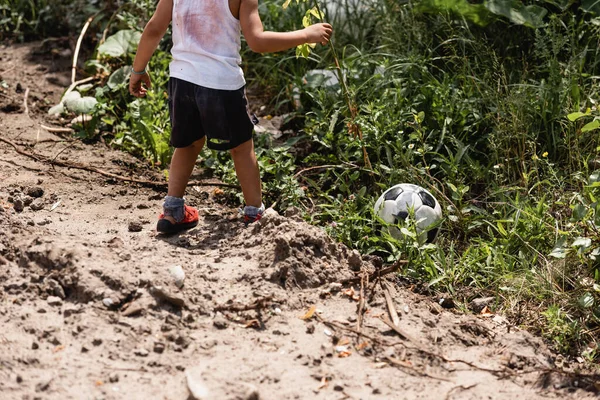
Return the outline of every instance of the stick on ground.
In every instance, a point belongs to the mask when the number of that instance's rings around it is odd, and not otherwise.
[[[109,178],[121,181],[129,182],[152,187],[168,187],[168,182],[160,182],[134,178],[115,174],[84,164],[65,162],[57,160],[51,160],[44,156],[27,152],[18,148],[16,144],[9,140],[0,137],[0,141],[10,145],[17,153],[35,160],[39,162],[47,163],[52,165],[82,170],[99,174]],[[225,183],[215,182],[192,181],[187,184],[193,186],[215,186],[239,189],[239,186]]]

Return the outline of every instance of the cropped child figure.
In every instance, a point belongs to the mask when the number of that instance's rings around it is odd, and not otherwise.
[[[168,191],[157,226],[157,232],[172,233],[191,228],[198,223],[198,211],[184,203],[184,192],[198,156],[205,142],[210,149],[230,151],[245,200],[244,219],[247,224],[259,220],[264,210],[259,172],[252,139],[253,127],[245,94],[245,79],[240,65],[241,32],[252,50],[260,53],[283,51],[305,43],[327,44],[332,33],[332,26],[322,22],[294,32],[265,32],[258,11],[258,0],[160,0],[153,16],[144,29],[134,62],[129,88],[131,94],[137,97],[144,97],[151,83],[146,66],[171,22],[173,42],[168,89],[171,126],[171,145],[175,147],[169,174]]]

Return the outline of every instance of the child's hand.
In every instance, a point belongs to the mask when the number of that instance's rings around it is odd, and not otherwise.
[[[320,44],[325,45],[329,42],[333,29],[331,25],[327,23],[318,23],[305,28],[307,36],[307,40],[306,43],[322,43]]]
[[[151,81],[149,76],[146,72],[142,75],[136,74],[131,74],[129,86],[129,90],[132,95],[136,97],[145,97],[147,90],[151,88]],[[143,87],[142,82],[144,85]]]

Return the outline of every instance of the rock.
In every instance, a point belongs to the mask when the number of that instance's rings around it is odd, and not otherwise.
[[[77,305],[68,305],[64,308],[63,312],[63,316],[66,318],[70,317],[71,315],[76,314],[81,312],[81,307],[78,303]]]
[[[51,306],[58,306],[62,305],[63,302],[61,298],[56,296],[49,296],[47,299],[47,303]]]
[[[166,347],[166,346],[164,343],[160,342],[155,342],[154,345],[153,350],[155,353],[162,354],[164,351]]]
[[[44,194],[44,189],[38,186],[33,186],[27,188],[25,193],[29,196],[33,197],[34,198],[39,198],[43,196]]]
[[[356,250],[353,250],[351,254],[348,259],[348,264],[350,268],[354,271],[359,271],[362,265],[362,261],[360,253]]]
[[[129,232],[140,232],[144,229],[143,228],[142,224],[136,221],[130,221],[128,227]]]
[[[227,320],[222,316],[218,316],[214,318],[213,324],[217,329],[222,330],[228,328],[229,324]]]
[[[197,400],[209,400],[210,392],[208,388],[198,375],[190,373],[187,369],[185,373],[187,386],[190,394],[190,399]]]
[[[134,352],[135,355],[142,357],[147,357],[149,354],[148,350],[144,349],[145,348],[139,348],[141,349],[136,349]]]
[[[454,300],[451,297],[447,296],[443,296],[439,298],[438,299],[438,304],[442,307],[448,309],[454,308],[455,306]]]
[[[176,296],[166,291],[160,286],[152,286],[149,290],[152,296],[159,300],[165,301],[173,305],[178,307],[182,307],[186,303],[182,297]]]
[[[50,386],[52,379],[47,379],[40,382],[35,385],[35,391],[38,392],[42,392],[48,390],[48,389]]]
[[[113,300],[110,298],[104,298],[102,301],[105,307],[110,308],[115,304]]]
[[[23,211],[25,206],[24,203],[23,199],[19,198],[15,198],[13,203],[13,207],[16,212],[21,212]]]
[[[189,399],[200,400],[234,399],[245,400],[260,400],[260,396],[258,388],[251,384],[240,381],[236,376],[229,376],[229,379],[222,379],[222,377],[215,376],[213,372],[204,367],[196,366],[198,367],[186,368],[185,371],[186,381],[189,393]]]
[[[472,300],[469,304],[469,306],[473,312],[478,313],[480,313],[483,309],[491,304],[495,299],[495,297],[487,297],[483,298],[477,298]]]
[[[37,211],[41,210],[44,208],[45,204],[44,200],[40,198],[38,198],[34,200],[29,206],[32,210]]]
[[[176,286],[181,289],[183,287],[185,278],[185,273],[180,265],[176,265],[176,266],[171,267],[169,271],[171,276],[173,279]]]
[[[58,297],[64,300],[66,296],[63,287],[54,279],[48,278],[44,278],[44,282],[47,286],[49,291],[51,291],[53,295]]]

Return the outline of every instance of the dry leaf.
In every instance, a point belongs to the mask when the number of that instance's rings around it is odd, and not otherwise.
[[[316,305],[313,305],[300,319],[307,320],[313,317],[316,310]]]
[[[224,192],[223,190],[219,188],[215,188],[213,191],[213,195],[216,196],[221,196],[225,193]]]
[[[354,348],[357,348],[355,349],[359,351],[369,346],[369,343],[366,341],[363,342],[359,344]]]
[[[63,345],[58,345],[60,346],[56,346],[53,350],[53,353],[56,353],[61,351],[64,350],[65,346]]]
[[[247,322],[246,321],[245,328],[256,327],[260,327],[260,321],[259,323],[258,319],[253,319],[255,320],[251,320]]]
[[[349,344],[351,340],[346,337],[342,337],[338,342],[337,345],[340,346],[344,346]]]
[[[490,315],[494,313],[487,307],[489,306],[485,306],[480,312],[481,315]]]
[[[95,383],[95,386],[99,386],[98,387],[103,385],[104,384],[101,380],[97,380]]]
[[[352,353],[349,351],[345,351],[338,353],[338,357],[341,358],[345,358],[351,356]]]
[[[318,388],[318,390],[325,388],[328,386],[328,381],[326,376],[323,376],[321,380],[321,384]]]

